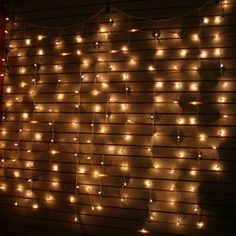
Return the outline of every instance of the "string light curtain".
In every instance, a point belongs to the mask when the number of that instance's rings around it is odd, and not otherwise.
[[[96,14],[83,23],[64,27],[42,27],[24,22],[17,18],[7,18],[6,46],[9,50],[2,60],[5,64],[1,134],[1,159],[0,174],[1,207],[6,213],[6,224],[11,224],[10,219],[17,219],[19,225],[25,225],[25,236],[35,229],[44,232],[56,231],[62,235],[82,234],[86,235],[137,235],[141,234],[168,235],[208,235],[220,233],[233,234],[236,229],[233,223],[235,219],[228,209],[233,203],[231,198],[235,197],[235,190],[230,193],[218,191],[221,186],[233,186],[234,164],[233,156],[227,159],[221,153],[228,153],[234,148],[228,141],[232,142],[235,116],[234,101],[235,82],[233,76],[234,67],[230,56],[232,32],[229,27],[235,16],[231,10],[235,3],[223,0],[218,3],[210,1],[202,7],[181,16],[157,20],[135,17],[110,6],[105,6]],[[211,196],[215,194],[229,202],[220,204]],[[30,222],[29,218],[33,219],[30,228],[24,221]],[[214,209],[223,209],[223,215]],[[231,168],[226,169],[231,162]]]

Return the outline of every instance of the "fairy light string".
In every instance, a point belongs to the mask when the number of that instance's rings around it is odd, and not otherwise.
[[[94,178],[98,181],[94,184],[89,185],[87,193],[88,193],[92,210],[97,209],[101,209],[103,204],[107,196],[103,192],[104,184],[103,180],[106,173],[106,166],[113,166],[106,159],[106,154],[110,152],[109,137],[113,135],[108,132],[108,125],[110,121],[110,111],[109,113],[110,104],[115,100],[112,100],[110,88],[112,67],[116,69],[115,63],[111,65],[113,62],[111,58],[111,48],[110,35],[112,30],[112,24],[109,24],[107,42],[100,42],[99,37],[102,33],[97,28],[94,54],[96,58],[92,72],[84,70],[85,74],[87,71],[89,76],[85,78],[89,80],[91,74],[93,78],[93,83],[88,83],[92,91],[92,102],[88,102],[88,112],[89,116],[92,120],[89,131],[84,137],[88,138],[86,142],[89,147],[89,151],[86,151],[87,158],[90,162],[89,170],[91,173],[89,182],[95,181]],[[129,96],[131,91],[129,86],[132,84],[129,80],[130,73],[131,71],[128,66],[128,61],[125,60],[125,67],[120,74],[123,74],[125,92],[120,93],[118,94],[125,95],[124,104],[119,101],[115,104],[121,104],[121,109],[125,119],[124,126],[124,130],[121,131],[122,145],[115,144],[115,148],[118,152],[117,156],[121,156],[121,162],[116,166],[121,167],[122,173],[122,181],[123,181],[120,193],[120,199],[123,204],[125,199],[124,190],[128,183],[128,175],[126,170],[128,169],[128,146],[136,146],[132,144],[130,145],[130,139],[134,138],[129,131],[132,130],[129,124],[134,122],[130,118],[132,101]],[[75,169],[76,171],[73,177],[74,194],[75,198],[69,198],[74,208],[74,221],[78,221],[80,214],[79,196],[80,178],[83,174],[80,171],[82,155],[81,127],[84,123],[81,118],[82,116],[81,105],[86,104],[88,101],[82,102],[82,97],[81,88],[85,80],[83,80],[83,66],[82,63],[79,67],[79,74],[80,76],[78,89],[75,96],[78,102],[75,106],[77,111],[72,114],[76,116],[76,130],[70,133],[75,137],[73,144],[74,149],[73,150]],[[154,70],[150,72],[154,75],[152,93],[153,99],[152,104],[151,123],[152,129],[150,137],[150,141],[147,146],[142,145],[142,147],[148,148],[148,156],[151,160],[153,173],[155,173],[159,163],[156,152],[156,144],[159,133],[156,129],[157,124],[156,117],[158,101],[157,89],[156,84],[161,81],[157,78],[157,60],[155,55],[154,62]],[[31,149],[28,150],[33,162],[35,159],[35,152],[33,145],[37,143],[34,139],[36,139],[36,124],[42,122],[36,120],[37,112],[41,109],[36,99],[38,96],[38,82],[37,80],[39,72],[38,56],[38,46],[36,45],[35,61],[34,68],[34,78],[32,81],[32,88],[30,95],[33,101],[33,107],[31,119],[31,128],[30,132],[32,136],[31,141]],[[56,118],[56,113],[60,113],[56,106],[61,105],[63,102],[54,101],[53,107],[48,110],[47,114],[52,114],[51,119],[49,123],[51,131],[49,148],[50,170],[50,176],[57,171],[61,171],[58,165],[53,165],[54,162],[53,157],[59,152],[53,148],[59,148],[59,139],[55,146],[55,135],[60,133],[55,130],[57,121]],[[180,98],[181,94],[182,81],[177,81],[176,84],[177,91],[174,92],[178,99],[173,102],[178,106],[177,113],[173,113],[177,119],[177,138],[174,156],[177,150],[177,162],[182,161],[185,153],[181,151],[186,147],[181,147],[182,136],[181,129],[186,122],[185,114],[181,113]],[[192,169],[194,174],[198,171],[200,171],[201,149],[201,143],[199,140],[200,135],[199,130],[199,111],[200,97],[199,82],[198,84],[196,94],[195,118],[193,121],[191,128],[195,128],[196,140],[196,144],[193,145],[197,153],[197,157],[194,161],[197,161],[197,168]],[[144,225],[146,227],[150,220],[154,220],[152,213],[156,208],[152,209],[153,203],[152,195],[157,186],[153,187],[153,182],[155,174],[145,177],[150,177],[146,185],[148,189],[148,196],[149,200],[148,207],[148,217]],[[107,67],[105,71],[106,75],[105,83],[105,87],[103,87],[103,79],[100,70],[100,58],[100,44],[104,45],[106,44],[107,51],[105,51],[107,62],[106,60]],[[224,104],[221,99],[224,95],[223,91],[225,87],[222,76],[223,76],[223,60],[221,54],[219,60],[221,69],[220,70],[220,80],[219,84],[220,90],[220,94],[219,109],[221,114]],[[179,195],[182,189],[177,189],[178,179],[179,175],[175,169],[172,170],[174,175],[173,179],[174,185],[169,189],[165,189],[172,195]],[[59,94],[63,92],[64,87],[61,87],[61,72],[64,68],[60,65],[56,65],[57,71],[57,80],[55,93]],[[17,155],[20,155],[21,134],[24,130],[20,131],[23,119],[19,118],[18,122]],[[103,148],[102,153],[97,153],[97,148],[100,144],[95,143],[97,135],[103,136],[105,141],[102,144]],[[121,51],[128,59],[131,51],[130,48],[130,37],[129,32],[132,32],[129,25],[128,28],[128,40],[127,50]],[[178,226],[183,221],[185,214],[180,213],[179,208],[174,210],[169,210],[174,214],[178,214],[179,216],[176,223]],[[197,207],[197,212],[198,218],[197,225],[202,228],[203,220],[202,222],[203,211]],[[212,137],[216,140],[221,140],[224,134],[221,131],[221,129],[217,129],[218,138]],[[100,114],[104,114],[103,109],[105,109],[105,118],[100,123],[95,121],[100,118]],[[154,46],[156,51],[158,45],[158,37],[154,37]],[[31,183],[32,192],[34,187],[34,180],[33,177],[27,180]],[[106,95],[106,101],[100,103],[100,96]],[[35,200],[32,206],[35,210],[39,205]],[[199,26],[199,38],[202,39],[201,24]],[[16,113],[21,113],[23,104],[21,105]],[[218,157],[217,169],[220,170],[220,161]],[[198,47],[200,53],[202,51],[202,47],[199,42]],[[203,59],[199,56],[198,59],[199,66]],[[220,51],[223,44],[222,43],[220,38],[219,43]],[[48,196],[45,200],[50,201],[53,199]],[[25,78],[24,74],[20,74],[20,79]],[[48,185],[48,195],[50,195],[51,190]],[[63,150],[60,153],[72,153]],[[200,18],[201,20],[201,10],[199,10]],[[163,167],[162,169],[169,169],[169,167]],[[99,18],[97,14],[97,26]],[[95,161],[95,157],[99,157],[99,159]],[[198,182],[195,178],[192,182]],[[174,204],[176,209],[175,201],[178,199],[174,199]],[[109,14],[109,23],[111,18]],[[114,112],[113,117],[115,116],[116,112]],[[220,36],[222,33],[220,28],[220,30]],[[17,100],[14,104],[18,104]],[[183,119],[185,123],[181,123]],[[82,51],[81,46],[79,51]],[[29,69],[26,66],[26,71]],[[89,40],[85,42],[90,43]],[[97,133],[98,127],[99,125],[99,130]],[[84,94],[87,95],[85,90]],[[165,180],[169,180],[167,177]],[[49,179],[49,184],[51,183]]]
[[[129,96],[131,92],[128,83],[129,76],[128,71],[128,54],[125,58],[124,71],[123,75],[122,75],[124,82],[125,93],[124,104],[121,104],[121,109],[124,113],[124,117],[125,121],[124,126],[124,132],[122,135],[122,146],[120,151],[122,160],[121,158],[122,166],[128,165],[127,164],[126,157],[127,153],[126,146],[127,148],[127,143],[131,136],[128,132],[128,126],[129,124],[128,119],[129,121],[128,114],[128,110]],[[130,20],[131,20],[128,16],[127,25],[127,45],[124,46],[123,45],[121,49],[122,53],[127,54],[130,49]],[[127,178],[125,168],[122,168],[122,171],[123,181],[120,193],[120,198],[122,203],[124,203],[123,193],[124,193],[125,188],[127,185]]]
[[[76,91],[77,102],[75,106],[75,108],[77,111],[77,130],[75,139],[76,141],[76,152],[72,155],[74,156],[76,161],[75,170],[75,191],[74,189],[75,194],[76,204],[74,204],[74,221],[78,223],[79,217],[79,213],[78,213],[80,208],[79,204],[80,184],[80,179],[79,181],[80,175],[80,171],[82,155],[80,147],[80,143],[82,138],[81,135],[81,124],[82,126],[81,117],[81,107],[82,97],[81,92],[83,79],[82,66],[81,59],[81,55],[79,55],[80,59],[79,66],[79,82],[78,91]],[[78,49],[82,54],[82,43],[78,43],[79,45]],[[85,25],[83,25],[81,29],[80,34],[81,35],[83,34]]]

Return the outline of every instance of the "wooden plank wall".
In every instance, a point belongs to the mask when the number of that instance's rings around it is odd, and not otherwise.
[[[7,26],[8,33],[5,52],[4,105],[1,127],[0,202],[1,235],[140,235],[146,233],[152,235],[232,235],[236,234],[235,201],[236,166],[235,157],[235,68],[236,33],[235,28],[235,0],[207,1],[142,0],[84,1],[22,1],[8,1],[9,15]],[[158,23],[143,18],[159,20]],[[91,19],[102,8],[101,13]]]

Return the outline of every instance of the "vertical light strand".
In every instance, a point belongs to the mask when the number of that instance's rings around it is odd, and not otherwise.
[[[194,124],[196,144],[196,156],[197,154],[196,163],[196,167],[194,164],[194,166],[190,171],[190,173],[193,177],[198,175],[198,172],[200,168],[200,161],[202,157],[200,144],[199,127],[199,116],[200,96],[200,81],[201,77],[200,76],[199,71],[197,71],[197,85],[196,89],[197,89],[196,97],[195,116],[192,121]],[[200,39],[198,43],[198,55],[197,59],[198,61],[198,65],[196,65],[196,68],[200,68],[201,66],[201,54],[200,54],[202,49],[201,45],[202,39],[201,41],[202,32],[202,28],[201,23],[202,25],[201,18],[201,13],[199,9],[198,14],[199,19],[198,34]],[[199,214],[199,205],[197,202],[193,209],[193,211]]]
[[[96,112],[100,112],[100,108],[101,109],[97,102],[94,104],[94,97],[96,101],[99,94],[101,92],[97,90],[97,80],[100,76],[98,73],[98,53],[100,45],[99,38],[99,30],[98,23],[99,19],[97,15],[96,20],[96,28],[97,26],[96,33],[96,40],[94,43],[95,51],[94,56],[95,54],[94,76],[92,95],[93,95],[92,102],[92,123],[90,124],[91,128],[90,137],[90,149],[89,147],[90,153],[90,162],[91,166],[90,169],[91,173],[91,177],[95,178],[99,176],[99,172],[95,169],[94,164],[94,151],[93,153],[94,147],[94,143],[95,133],[94,135],[95,128],[95,124]],[[98,202],[97,202],[95,204],[98,210],[101,206]],[[94,200],[91,198],[91,194],[90,197],[93,205]],[[97,193],[99,197],[99,190]]]
[[[125,159],[126,155],[127,142],[130,137],[131,136],[127,133],[128,123],[128,100],[129,102],[128,96],[130,92],[131,92],[127,81],[129,76],[128,75],[128,57],[127,55],[127,60],[125,63],[125,68],[123,76],[125,88],[125,104],[122,104],[122,110],[124,110],[125,114],[125,123],[124,132],[122,131],[120,132],[123,132],[122,135],[123,136],[121,152],[122,162],[122,166],[127,164]],[[122,202],[124,202],[123,199],[123,193],[126,186],[127,186],[125,170],[126,169],[122,168],[123,181],[120,193],[120,197]],[[127,28],[127,50],[129,50],[130,42],[130,17],[128,17]]]
[[[158,69],[156,53],[157,52],[160,34],[160,31],[158,27],[158,22],[156,22],[153,36],[154,46],[154,62],[153,81],[153,89],[152,94],[153,92],[152,105],[152,113],[150,117],[152,122],[152,135],[150,141],[150,152],[151,158],[152,170],[155,172],[158,166],[156,162],[156,155],[157,155],[155,151],[156,142],[158,138],[158,133],[156,129],[156,108],[158,104],[156,98],[157,100],[156,90],[157,78],[158,74],[157,71]],[[154,218],[152,214],[152,209],[153,201],[152,194],[153,184],[151,183],[149,187],[149,193],[148,212],[148,216],[144,225],[144,228],[148,222],[154,220]],[[155,153],[155,158],[154,155],[154,151]]]
[[[21,120],[22,104],[23,99],[21,98],[15,97],[17,98],[15,102],[17,102],[19,107],[18,110],[18,123],[17,138],[17,142],[14,144],[17,144],[17,150],[16,161],[19,162],[20,162],[21,151],[21,135],[24,130],[23,129]],[[18,206],[18,193],[17,188],[16,186],[15,198],[14,205],[17,206]],[[25,38],[25,25],[24,23],[23,32],[23,41]],[[20,78],[22,81],[23,76],[22,72],[21,74],[20,72]]]
[[[56,164],[54,167],[54,157],[58,152],[58,150],[54,150],[55,142],[56,142],[55,137],[55,126],[56,120],[55,122],[55,117],[58,112],[56,108],[57,101],[56,103],[55,98],[56,100],[55,96],[54,99],[53,106],[50,105],[50,107],[48,111],[49,112],[51,113],[50,117],[51,119],[48,124],[50,128],[51,132],[49,144],[49,175],[50,180],[48,180],[47,190],[46,197],[46,201],[47,203],[51,203],[54,198],[54,197],[51,193],[51,188],[50,184],[56,183],[58,186],[58,179],[54,179],[52,173],[57,171],[60,169],[59,168]],[[56,73],[56,80],[57,78],[56,85],[56,94],[58,97],[59,90],[60,92],[61,76],[62,67],[60,64],[56,64],[53,69]],[[51,182],[51,179],[53,179],[53,182]],[[61,33],[60,31],[60,35],[61,37]]]
[[[197,99],[196,104],[196,111],[195,130],[197,151],[196,156],[197,154],[197,165],[196,170],[194,169],[192,173],[198,173],[198,172],[200,168],[200,161],[202,157],[200,145],[199,122],[199,115],[200,97],[200,87],[199,85],[201,77],[199,71],[197,71],[198,79],[198,85],[196,99]],[[198,32],[199,37],[198,48],[198,63],[197,67],[200,68],[201,66],[202,59],[201,55],[202,49],[202,19],[201,9],[199,9],[198,13],[199,21],[199,25],[198,29],[199,33]],[[197,221],[197,225],[201,224],[202,222],[202,211],[199,207],[199,206],[198,202],[194,208],[195,213],[196,212],[198,217]]]
[[[108,9],[108,15],[107,13],[109,20],[108,25],[108,29],[106,34],[107,40],[107,65],[106,74],[106,83],[105,87],[106,91],[106,96],[105,115],[105,119],[104,128],[100,128],[102,129],[101,132],[105,134],[103,135],[106,136],[106,140],[108,140],[109,134],[108,135],[109,111],[110,91],[111,68],[110,66],[111,60],[111,43],[110,38],[111,40],[112,25],[113,21],[111,21],[112,17],[111,19],[110,9]],[[108,149],[106,141],[105,144],[103,146],[102,158],[100,164],[101,164],[102,172],[102,178],[100,181],[99,191],[100,197],[99,203],[100,205],[102,204],[103,186],[103,179],[105,176],[105,158],[107,149],[107,147]],[[104,132],[102,131],[103,129],[104,131]]]
[[[31,82],[32,82],[33,87],[32,91],[30,91],[29,95],[32,96],[33,101],[32,112],[32,117],[30,122],[31,124],[31,143],[30,148],[27,152],[31,153],[31,157],[33,161],[34,159],[34,150],[33,146],[35,143],[34,138],[35,140],[35,126],[38,122],[36,119],[36,115],[35,113],[37,112],[36,107],[37,109],[36,101],[38,82],[38,72],[39,68],[38,59],[37,48],[38,50],[38,44],[37,39],[35,45],[35,49],[34,66],[33,64],[34,70],[34,74]],[[30,188],[26,195],[31,198],[34,196],[33,190],[34,186],[34,180],[32,175],[31,177],[28,181],[30,185]],[[38,208],[38,203],[36,203],[33,199],[32,208],[34,209]],[[38,31],[39,30],[36,30],[36,35]]]
[[[81,90],[83,77],[81,67],[82,65],[80,61],[79,68],[79,85],[77,95],[77,101],[78,101],[75,107],[77,111],[77,123],[76,142],[76,152],[74,153],[75,161],[76,159],[75,172],[75,197],[76,201],[74,205],[74,221],[77,222],[78,222],[79,218],[78,210],[79,198],[79,193],[80,183],[78,179],[79,178],[80,168],[80,163],[81,155],[80,150],[81,134],[80,136],[81,128],[81,123],[82,125],[81,118],[81,105],[82,99]],[[79,51],[82,52],[82,45],[83,44],[79,43]],[[85,25],[82,25],[81,33],[82,31],[83,33]]]
[[[1,123],[3,128],[1,130],[1,136],[3,136],[7,135],[7,129],[3,127],[5,127],[6,120],[5,113],[6,103],[5,98],[5,94],[6,92],[4,82],[7,74],[7,76],[9,76],[7,72],[9,67],[8,64],[8,52],[7,50],[3,50],[3,58],[1,58],[1,59],[3,63],[3,70],[1,76],[3,81],[2,82],[2,87],[1,102],[0,107],[1,111]],[[0,146],[1,152],[1,158],[0,163],[1,161],[0,168],[0,181],[1,179],[5,181],[5,173],[6,163],[9,159],[8,157],[6,160],[5,155],[5,143],[3,139]],[[0,191],[6,191],[7,187],[5,183],[6,182],[0,182]],[[6,24],[7,28],[11,28],[10,27],[13,23],[13,21],[10,21],[10,23]],[[9,38],[7,38],[4,40],[8,41],[6,40],[8,39],[9,42]],[[5,37],[7,36],[9,37],[8,33]]]
[[[220,34],[219,43],[219,50],[218,48],[220,54],[219,61],[219,66],[220,74],[219,79],[220,89],[220,93],[218,101],[219,107],[220,120],[225,119],[225,117],[223,114],[222,116],[222,108],[225,101],[226,100],[224,96],[223,97],[224,91],[224,89],[226,82],[224,82],[223,73],[225,69],[223,62],[222,55],[222,33],[223,35],[222,28],[222,19],[221,19],[224,15],[224,8],[222,4],[218,4],[219,10],[221,14],[220,18],[219,27],[219,36]],[[218,129],[217,131],[218,135],[217,135],[220,139],[221,142],[222,140],[221,138],[225,136],[225,129],[222,129],[220,124],[219,126],[218,124]],[[220,156],[218,153],[217,158],[217,162],[214,167],[214,170],[217,171],[221,171],[222,167],[220,163]],[[217,178],[218,176],[218,181],[220,181],[220,176],[218,173]],[[227,117],[227,114],[226,116]]]

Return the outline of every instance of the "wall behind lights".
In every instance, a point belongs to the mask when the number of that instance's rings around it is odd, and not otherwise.
[[[37,3],[33,1],[8,1],[9,18],[7,25],[3,95],[3,111],[1,128],[0,201],[1,216],[0,231],[1,235],[26,235],[37,234],[53,235],[139,235],[143,234],[158,235],[234,235],[236,231],[235,222],[235,184],[236,180],[235,149],[235,10],[236,2],[232,0],[213,2],[198,10],[207,1],[115,1],[110,1],[111,5],[126,13],[119,12],[111,6],[110,11],[106,8],[99,14],[92,18],[104,5],[103,1],[61,1],[41,1]],[[178,16],[192,11],[186,16],[156,23],[142,18],[137,18],[126,15],[159,19]],[[59,26],[74,25],[73,27],[59,28]]]

